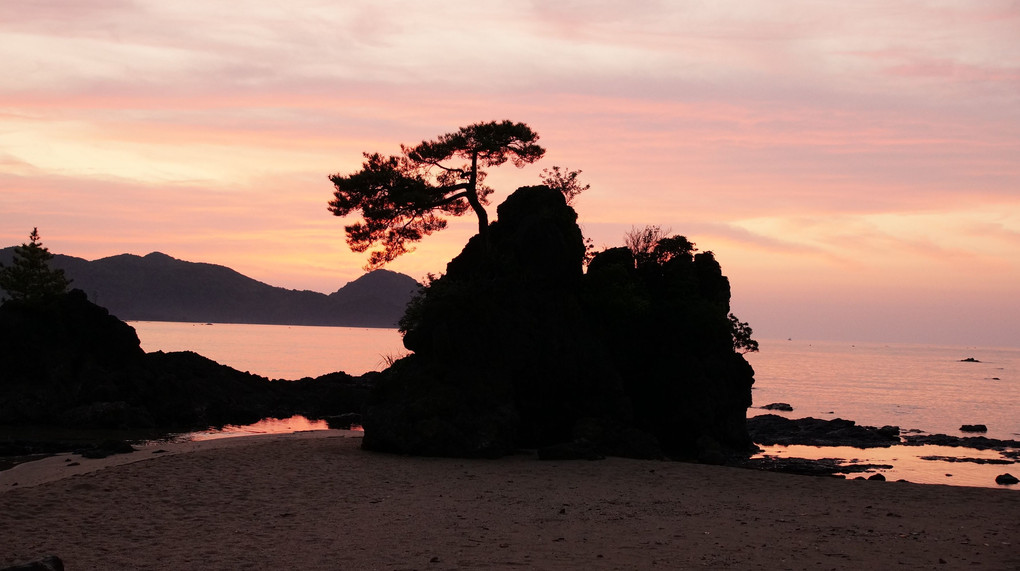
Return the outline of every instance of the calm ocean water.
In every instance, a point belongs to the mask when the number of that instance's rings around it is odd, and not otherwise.
[[[845,418],[870,426],[897,425],[903,429],[957,435],[962,424],[986,424],[989,438],[1020,439],[1020,348],[957,347],[920,345],[763,340],[759,353],[747,355],[756,372],[754,407],[780,401],[792,405],[794,412],[777,413],[788,417]],[[387,329],[152,322],[132,322],[146,351],[190,350],[232,367],[273,378],[294,379],[342,370],[355,375],[384,368],[386,358],[405,354],[398,331]],[[1000,465],[920,460],[921,455],[1000,459],[996,452],[926,446],[871,450],[801,447],[768,447],[766,455],[840,458],[895,465],[895,469],[883,471],[888,479],[904,478],[915,482],[994,486],[994,476],[1008,471],[1020,477],[1020,464]],[[229,429],[229,434],[322,428],[302,420],[287,420],[246,429]],[[751,408],[748,416],[770,412]],[[960,362],[970,357],[980,362]]]
[[[958,430],[962,424],[986,424],[989,438],[1020,440],[1020,349],[916,345],[803,341],[762,341],[760,353],[746,355],[756,372],[753,394],[754,407],[782,401],[795,407],[793,413],[776,413],[792,418],[812,417],[829,419],[839,417],[872,426],[896,425],[905,430],[914,429],[953,435],[963,435]],[[749,416],[767,412],[750,409]],[[960,362],[970,357],[981,362]]]
[[[385,368],[386,358],[406,354],[400,333],[396,329],[236,324],[211,324],[168,322],[129,322],[135,328],[144,351],[194,351],[219,363],[273,379],[293,380],[341,371],[354,375]]]

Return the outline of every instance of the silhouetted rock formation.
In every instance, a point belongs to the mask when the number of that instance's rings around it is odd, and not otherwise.
[[[123,319],[134,320],[348,326],[363,327],[395,327],[411,298],[421,286],[409,276],[386,270],[377,270],[364,275],[329,295],[311,291],[288,290],[259,282],[224,266],[184,261],[155,251],[145,256],[123,254],[92,261],[57,254],[50,265],[62,270],[73,280],[73,286],[86,292],[90,298]],[[13,248],[0,249],[0,262],[6,263],[13,255]]]
[[[719,460],[725,452],[749,450],[750,442],[744,425],[754,371],[734,349],[728,315],[729,285],[711,254],[683,257],[637,267],[629,250],[611,249],[592,261],[586,276],[581,269],[585,250],[574,212],[559,193],[544,187],[518,188],[498,209],[498,220],[490,226],[488,241],[476,235],[419,298],[411,303],[405,316],[405,347],[415,352],[382,373],[364,420],[366,449],[425,455],[498,456],[523,448],[543,448],[575,442],[571,449],[602,454],[648,457],[665,455]]]
[[[253,422],[265,417],[304,414],[315,417],[346,412],[360,412],[368,396],[372,373],[356,379],[341,372],[298,381],[272,381],[218,364],[192,352],[144,354],[134,329],[86,299],[80,289],[38,305],[7,300],[0,310],[0,424],[32,424],[98,428],[202,428],[214,425]]]

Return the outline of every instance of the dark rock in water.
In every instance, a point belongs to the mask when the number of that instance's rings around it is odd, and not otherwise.
[[[977,359],[972,357],[967,357],[969,358],[962,359],[958,362],[961,362],[979,363],[982,362]]]
[[[907,445],[919,446],[926,445],[933,445],[971,448],[981,450],[993,449],[1002,451],[1008,448],[1020,448],[1020,441],[1014,440],[1006,440],[990,439],[982,436],[964,437],[936,434],[927,435],[923,434],[910,434],[903,437],[903,443]]]
[[[900,427],[892,425],[886,425],[877,429],[878,433],[884,436],[891,438],[895,438],[898,440],[900,433]]]
[[[930,461],[939,461],[951,463],[956,463],[965,462],[979,464],[991,464],[1006,465],[1015,463],[1013,460],[1001,459],[976,458],[964,457],[944,456],[930,455],[928,456],[921,456],[920,459]]]
[[[409,306],[403,322],[405,347],[414,352],[381,374],[363,420],[365,449],[422,455],[481,457],[506,455],[523,448],[543,448],[585,437],[596,446],[598,452],[643,457],[662,455],[696,458],[707,444],[725,452],[751,450],[745,422],[754,370],[733,348],[729,310],[729,284],[711,253],[678,252],[654,262],[638,263],[628,250],[617,247],[593,258],[585,275],[582,270],[585,248],[574,210],[566,205],[562,194],[545,187],[518,188],[498,209],[498,220],[490,225],[487,239],[477,234],[448,265],[446,274],[432,282]]]
[[[743,461],[738,463],[740,467],[769,471],[815,476],[830,476],[845,477],[845,474],[862,472],[879,469],[893,469],[892,465],[844,463],[845,460],[834,458],[810,459],[791,457],[764,456]]]
[[[740,465],[744,467],[760,470],[812,476],[833,476],[839,471],[839,460],[830,458],[821,459],[787,458],[766,456],[765,457],[748,460]]]
[[[106,440],[85,448],[76,450],[75,453],[85,458],[92,459],[101,459],[112,455],[130,453],[137,450],[126,442],[118,440]]]
[[[770,403],[759,408],[766,410],[772,410],[785,411],[789,412],[794,410],[790,404],[786,403]]]
[[[770,414],[756,416],[747,420],[748,430],[755,443],[765,445],[790,445],[794,444],[818,446],[848,446],[861,448],[878,447],[887,447],[900,442],[898,427],[887,427],[879,428],[856,425],[854,421],[839,419],[827,420],[808,417],[800,419],[787,419],[777,415]]]
[[[995,482],[1000,485],[1012,485],[1020,483],[1020,479],[1017,478],[1008,473],[1006,473],[995,477]]]
[[[36,561],[2,568],[0,571],[64,571],[64,566],[62,561],[59,557],[51,555]]]
[[[867,480],[872,481],[886,481],[886,478],[880,473],[876,473],[867,478]]]
[[[594,444],[585,440],[576,440],[571,442],[561,443],[539,448],[537,452],[539,460],[600,460],[605,458],[600,454]]]
[[[958,429],[962,432],[979,433],[984,433],[988,430],[986,425],[982,424],[976,424],[972,425],[964,424]]]
[[[352,426],[360,426],[362,422],[362,415],[358,413],[346,413],[341,415],[329,416],[324,418],[329,428],[334,429],[348,430],[352,428]]]

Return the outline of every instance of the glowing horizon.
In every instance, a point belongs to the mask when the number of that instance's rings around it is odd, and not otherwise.
[[[275,286],[328,292],[359,276],[366,257],[346,250],[342,221],[328,214],[329,174],[357,170],[363,150],[387,153],[473,122],[507,119],[529,123],[549,151],[545,159],[520,171],[509,166],[490,171],[494,206],[518,186],[537,183],[540,170],[555,165],[581,170],[591,189],[576,200],[580,224],[597,246],[618,245],[631,226],[661,225],[716,253],[733,286],[733,311],[762,337],[1016,345],[1020,338],[1020,148],[1020,9],[1011,1],[882,3],[668,4],[453,2],[440,11],[412,3],[246,3],[243,12],[215,2],[90,0],[51,4],[14,0],[0,6],[0,52],[9,68],[0,89],[0,246],[20,244],[36,226],[50,251],[87,258],[160,251],[181,259],[221,264]],[[475,229],[467,215],[388,267],[418,278],[441,272]]]

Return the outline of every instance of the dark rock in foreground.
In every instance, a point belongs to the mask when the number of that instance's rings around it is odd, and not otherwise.
[[[274,381],[232,369],[191,352],[165,353],[144,353],[133,328],[87,300],[79,289],[43,303],[6,302],[0,306],[0,361],[5,367],[0,384],[0,423],[8,425],[29,425],[108,429],[160,428],[169,430],[202,428],[226,424],[247,424],[267,417],[300,414],[317,417],[344,412],[360,412],[369,393],[373,374],[355,378],[340,372],[300,381]]]
[[[730,286],[712,255],[683,252],[657,263],[638,265],[629,250],[618,248],[604,252],[591,261],[587,275],[582,271],[585,248],[574,210],[565,204],[562,194],[542,186],[517,189],[498,209],[498,221],[489,226],[489,239],[477,235],[409,308],[404,320],[406,347],[414,352],[382,373],[364,418],[365,449],[420,455],[488,457],[510,454],[521,448],[542,449],[585,439],[601,454],[646,457],[718,458],[728,452],[746,453],[752,447],[744,425],[754,370],[734,349],[728,317]]]
[[[800,419],[789,419],[776,415],[768,414],[756,416],[747,420],[748,431],[754,442],[763,445],[847,446],[860,448],[885,447],[900,443],[899,428],[894,426],[886,426],[879,428],[858,425],[853,421],[841,419],[826,420],[809,417]]]

